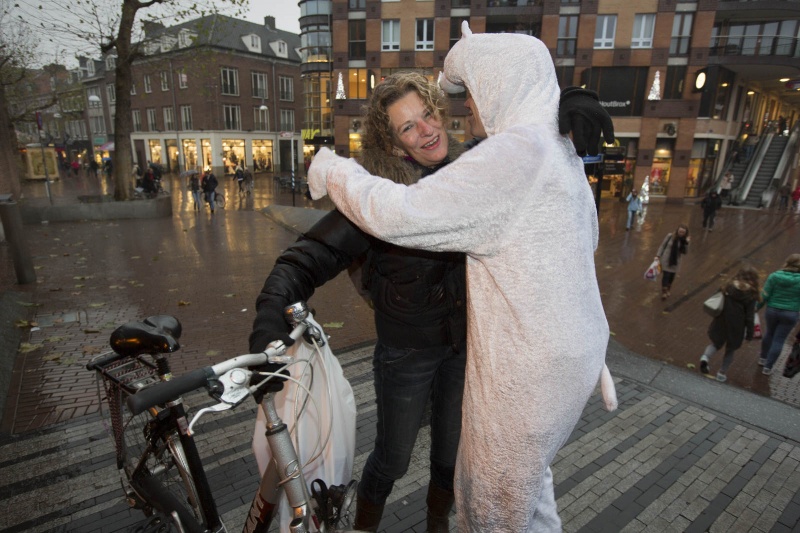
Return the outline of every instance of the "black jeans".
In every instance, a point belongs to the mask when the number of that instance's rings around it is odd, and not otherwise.
[[[716,210],[712,211],[704,211],[703,222],[702,226],[704,228],[708,227],[709,229],[713,229],[716,214]]]
[[[675,272],[662,271],[662,288],[666,289],[670,289],[675,277]]]

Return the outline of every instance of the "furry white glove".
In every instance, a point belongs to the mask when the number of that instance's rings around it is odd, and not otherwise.
[[[607,366],[605,364],[601,373],[600,382],[602,395],[605,407],[607,411],[611,412],[617,409],[618,405],[618,401],[614,384],[613,379]]]
[[[313,200],[317,200],[327,195],[327,180],[329,169],[341,160],[345,160],[326,147],[322,147],[314,157],[309,168],[307,177],[309,192]]]

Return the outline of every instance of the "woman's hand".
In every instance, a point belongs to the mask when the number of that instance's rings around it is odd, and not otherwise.
[[[327,178],[330,168],[343,158],[337,156],[334,152],[323,146],[314,157],[308,170],[308,188],[312,199],[317,200],[327,195]]]

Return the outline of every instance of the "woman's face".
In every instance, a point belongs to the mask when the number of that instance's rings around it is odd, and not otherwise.
[[[684,228],[679,228],[677,231],[677,233],[679,237],[683,237],[686,236],[687,230]]]
[[[439,164],[446,158],[448,151],[448,139],[442,123],[432,112],[427,109],[419,95],[412,91],[402,97],[387,108],[387,113],[389,117],[389,125],[394,134],[395,142],[397,146],[421,165],[431,167]]]

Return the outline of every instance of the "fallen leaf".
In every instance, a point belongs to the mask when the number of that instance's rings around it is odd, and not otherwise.
[[[75,291],[77,292],[72,292],[69,294],[76,296],[80,295],[82,293],[79,291]]]
[[[37,265],[33,266],[34,270],[39,270],[43,268],[43,266]]]
[[[89,304],[89,307],[95,308],[99,308],[104,306],[107,304],[103,303],[93,303]]]
[[[45,339],[44,338],[44,342],[51,343],[59,343],[67,340],[71,338],[68,336],[53,336]]]
[[[178,306],[186,306],[190,305],[190,302],[182,300],[179,300],[178,302]]]
[[[696,367],[697,366],[693,363],[688,363],[686,364],[687,368],[691,369],[695,369]]]
[[[233,293],[229,293],[231,294],[225,294],[224,297],[230,298],[235,297],[235,294]]]
[[[153,256],[151,259],[151,261],[158,261],[159,259],[159,257],[157,256]]]
[[[25,307],[38,307],[41,305],[40,304],[28,302],[17,301],[17,303]]]
[[[87,328],[82,331],[87,334],[96,333],[100,333],[100,330],[91,328]]]
[[[26,320],[17,320],[14,322],[14,326],[20,328],[31,327],[37,324],[35,322],[33,323]]]
[[[78,288],[82,288],[86,286],[83,284],[77,284],[73,287]]]
[[[216,356],[220,354],[221,352],[218,350],[208,350],[205,355],[210,356]]]
[[[88,345],[82,347],[82,351],[84,355],[92,355],[102,353],[103,349],[97,346]]]
[[[67,365],[71,365],[76,363],[78,359],[74,356],[69,356],[71,357],[63,358],[60,360],[60,364]],[[99,349],[98,352],[100,351]]]
[[[140,256],[131,256],[131,259],[140,259]]]
[[[42,347],[42,344],[34,344],[23,342],[21,342],[18,351],[20,353],[29,353],[38,349]]]
[[[609,331],[609,334],[612,336],[616,336],[616,333],[612,331]]]
[[[51,354],[44,355],[42,359],[46,361],[58,361],[63,355],[63,353],[51,353]]]
[[[323,324],[323,328],[332,329],[339,329],[343,327],[344,323],[345,322],[330,322]]]

